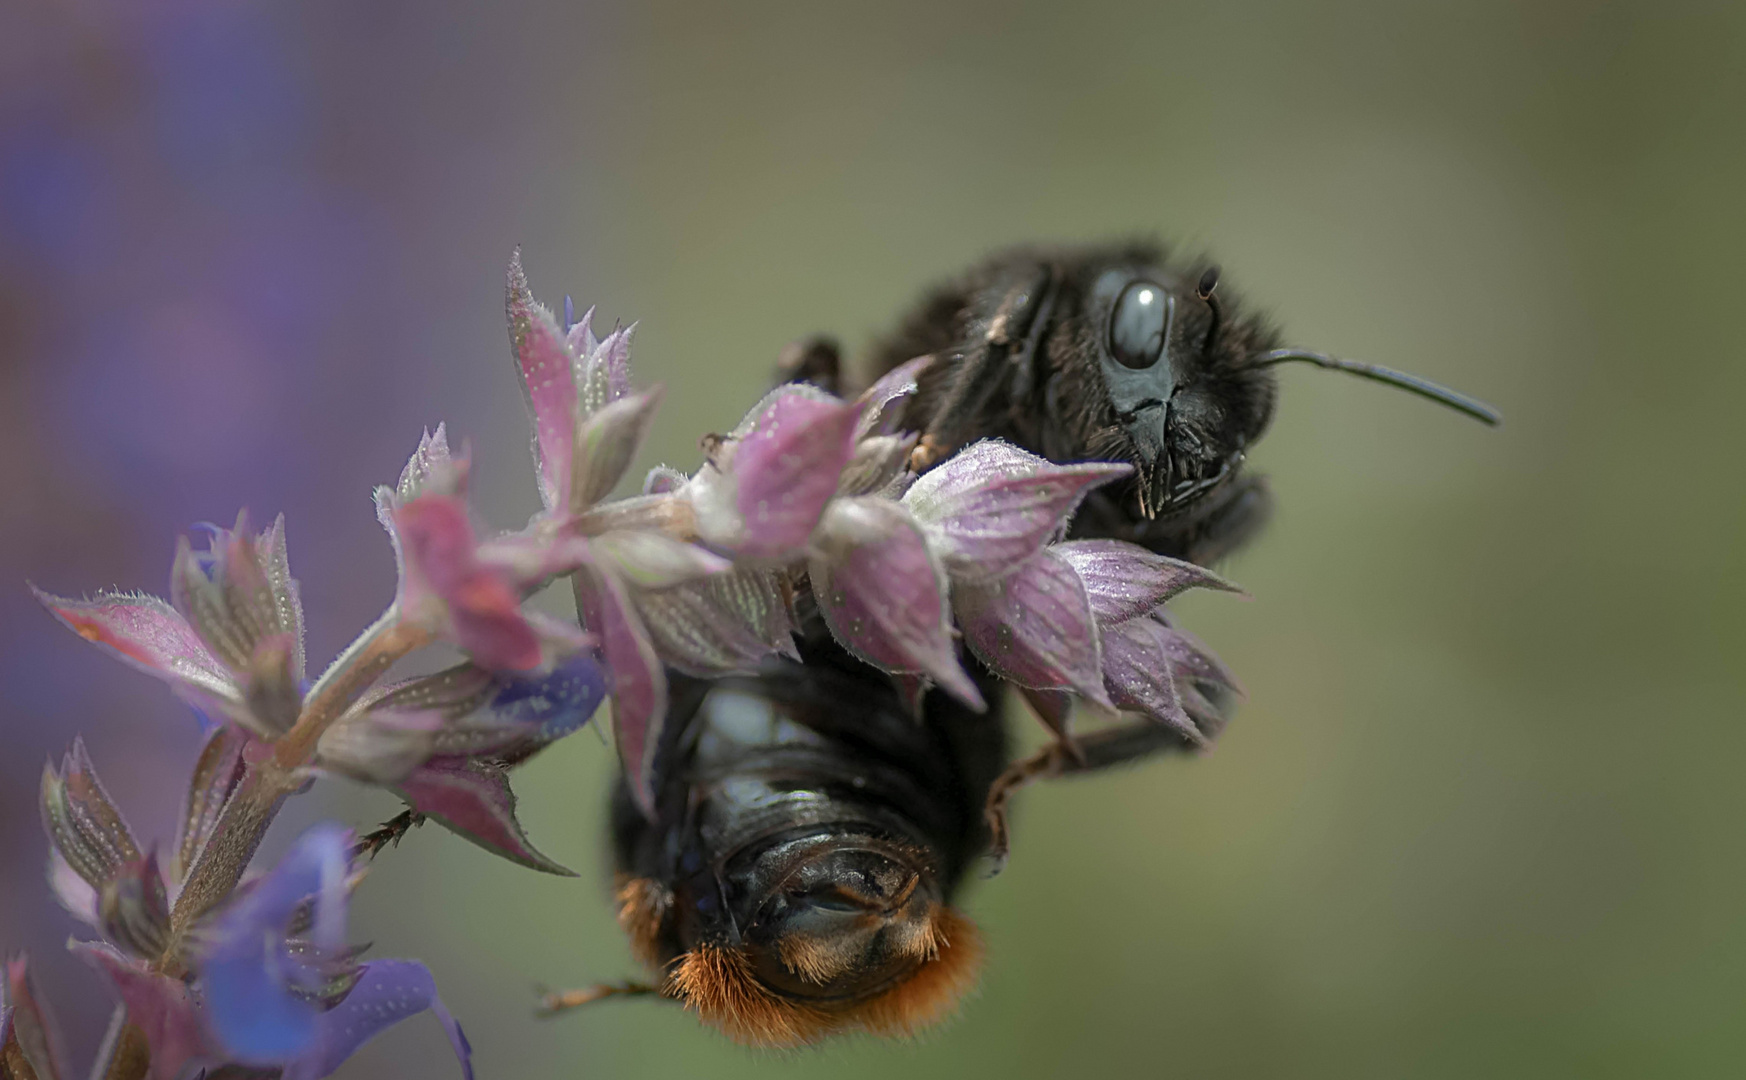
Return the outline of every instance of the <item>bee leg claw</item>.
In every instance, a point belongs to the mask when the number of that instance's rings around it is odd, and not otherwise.
[[[991,785],[985,806],[985,819],[990,835],[989,847],[985,853],[990,863],[985,876],[994,877],[1004,869],[1010,853],[1010,833],[1007,817],[1007,806],[1013,794],[1022,787],[1039,779],[1061,773],[1064,762],[1081,757],[1077,744],[1058,740],[1029,757],[1014,762]]]

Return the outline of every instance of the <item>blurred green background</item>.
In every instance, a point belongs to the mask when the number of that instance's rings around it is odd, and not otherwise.
[[[1181,610],[1246,682],[1250,699],[1213,754],[1027,792],[1010,870],[967,894],[990,948],[982,989],[956,1022],[911,1046],[848,1040],[794,1055],[741,1051],[668,1006],[614,1002],[552,1023],[531,1020],[534,987],[620,978],[634,971],[609,909],[601,839],[611,751],[584,733],[530,764],[519,786],[531,835],[582,879],[539,877],[430,829],[381,860],[357,903],[355,935],[429,962],[472,1038],[481,1077],[1214,1077],[1731,1076],[1746,1058],[1746,785],[1740,784],[1746,538],[1740,478],[1746,375],[1738,327],[1746,220],[1746,7],[1553,3],[564,4],[319,4],[260,15],[314,101],[305,170],[368,195],[371,229],[310,258],[343,263],[356,243],[387,272],[336,299],[333,318],[363,329],[322,346],[342,371],[397,364],[377,393],[396,422],[324,423],[349,385],[327,369],[283,391],[299,410],[298,482],[348,530],[324,537],[272,483],[224,478],[216,499],[168,458],[154,476],[181,521],[284,506],[315,626],[311,656],[332,652],[389,597],[392,565],[363,500],[439,417],[473,443],[482,515],[509,527],[535,508],[525,428],[500,323],[501,265],[520,243],[536,292],[638,321],[638,374],[670,388],[644,463],[693,464],[698,433],[727,427],[762,389],[781,345],[818,330],[861,346],[927,283],[1008,242],[1153,233],[1217,255],[1231,284],[1277,317],[1291,342],[1410,369],[1497,403],[1508,418],[1499,432],[1366,383],[1288,368],[1277,423],[1252,460],[1274,478],[1279,512],[1261,541],[1224,567],[1255,599],[1193,598]],[[157,589],[170,545],[43,570],[42,518],[13,518],[15,570],[64,591],[111,583]],[[450,1076],[434,1023],[424,1019],[382,1037],[342,1076]],[[391,801],[335,786],[297,810],[369,824],[392,812]],[[134,697],[154,689],[54,639],[58,680],[108,679]],[[22,825],[5,854],[6,889],[35,889],[42,842]],[[46,372],[57,360],[41,334],[17,354]],[[92,978],[70,974],[67,993],[101,994]],[[15,405],[47,383],[20,374]]]

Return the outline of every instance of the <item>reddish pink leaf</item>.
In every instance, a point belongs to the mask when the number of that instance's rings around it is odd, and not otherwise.
[[[839,476],[852,454],[858,407],[828,397],[792,392],[779,395],[758,417],[735,448],[730,468],[737,485],[735,506],[743,528],[735,549],[754,558],[779,558],[802,549],[828,502],[836,494]]]
[[[611,676],[615,738],[621,762],[632,783],[631,790],[643,812],[654,815],[653,768],[667,709],[667,686],[662,665],[647,632],[630,603],[622,584],[609,572],[595,565],[584,565],[573,578],[577,607],[585,626],[599,640],[601,652]]]
[[[495,670],[525,671],[539,667],[543,658],[540,638],[521,609],[521,598],[505,571],[482,564],[477,557],[478,544],[464,504],[456,497],[432,494],[418,497],[395,511],[392,518],[405,552],[407,572],[403,585],[402,604],[413,617],[429,617],[433,599],[441,602],[456,643],[482,666]]]
[[[953,586],[953,604],[966,645],[996,673],[1018,685],[1042,689],[1070,689],[1101,704],[1110,704],[1103,687],[1096,626],[1085,589],[1076,572],[1049,549],[1044,549],[1003,578],[978,584],[962,583]]]
[[[103,593],[92,600],[73,600],[53,596],[31,586],[36,598],[63,623],[87,640],[100,645],[134,667],[168,681],[179,683],[210,697],[235,703],[240,699],[236,681],[199,638],[183,616],[163,600],[148,595]]]
[[[493,853],[539,870],[564,876],[575,876],[573,872],[552,861],[532,847],[515,815],[516,799],[510,787],[507,772],[500,766],[475,760],[444,758],[427,762],[399,784],[399,790],[413,808]]]
[[[573,369],[573,359],[563,332],[550,311],[535,301],[528,287],[517,250],[510,265],[506,293],[506,306],[513,354],[535,427],[534,449],[539,470],[541,494],[547,509],[562,506],[569,489],[569,473],[572,456],[571,444],[576,418],[577,384]]]
[[[102,942],[70,941],[68,949],[108,977],[127,1009],[128,1021],[142,1031],[150,1048],[149,1080],[176,1080],[193,1064],[202,1062],[215,1063],[199,1013],[186,985],[180,980],[152,973]]]

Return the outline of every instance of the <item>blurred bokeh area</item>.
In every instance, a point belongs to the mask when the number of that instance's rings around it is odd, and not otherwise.
[[[480,1077],[1705,1077],[1737,1075],[1746,1056],[1745,499],[1746,364],[1740,319],[1746,227],[1746,9],[1737,4],[1441,3],[722,4],[9,0],[0,7],[0,949],[26,949],[84,1061],[111,1008],[102,982],[60,948],[75,927],[45,889],[36,778],[78,732],[138,832],[168,839],[198,732],[170,694],[59,629],[25,590],[164,589],[175,538],[196,522],[285,514],[315,664],[334,654],[393,597],[393,557],[367,499],[439,419],[472,447],[479,515],[514,528],[538,506],[502,316],[502,270],[520,244],[536,293],[639,324],[638,376],[670,389],[642,464],[694,465],[699,434],[729,427],[762,390],[783,344],[817,330],[863,346],[926,284],[1008,242],[1152,233],[1216,255],[1231,286],[1274,314],[1293,343],[1406,368],[1491,400],[1508,416],[1498,431],[1368,383],[1288,368],[1277,423],[1251,460],[1274,478],[1280,508],[1264,538],[1224,567],[1254,598],[1194,597],[1184,618],[1245,679],[1249,700],[1213,754],[1027,792],[1010,869],[966,898],[990,945],[982,988],[955,1022],[911,1046],[850,1040],[794,1055],[745,1052],[660,1003],[610,1003],[554,1022],[533,1019],[534,990],[635,974],[610,910],[602,830],[612,751],[586,731],[532,762],[518,785],[534,842],[583,876],[542,877],[429,827],[380,859],[357,899],[353,938],[426,960],[473,1040]],[[437,1024],[423,1017],[374,1042],[342,1077],[454,1076]],[[317,816],[370,826],[395,812],[393,799],[329,780],[295,804],[269,840],[275,850]]]

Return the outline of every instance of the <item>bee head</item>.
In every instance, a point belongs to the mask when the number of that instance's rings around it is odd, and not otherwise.
[[[1499,423],[1498,413],[1485,404],[1415,376],[1303,350],[1278,348],[1278,333],[1219,292],[1219,268],[1203,264],[1183,271],[1169,267],[1156,249],[1141,247],[1081,263],[1079,279],[1066,285],[1078,292],[1080,318],[1062,320],[1051,351],[1068,359],[1050,392],[1050,408],[1067,429],[1068,445],[1083,446],[1090,456],[1128,460],[1135,464],[1134,499],[1145,519],[1187,514],[1207,496],[1237,476],[1248,448],[1266,431],[1276,404],[1274,365],[1302,361],[1392,385],[1492,424]]]
[[[1271,372],[1248,363],[1250,357],[1273,346],[1276,334],[1259,319],[1238,317],[1216,294],[1218,271],[1212,266],[1186,274],[1162,265],[1155,251],[1140,249],[1086,266],[1078,283],[1080,318],[1062,322],[1052,352],[1074,359],[1052,389],[1051,407],[1066,421],[1070,438],[1091,455],[1132,461],[1136,468],[1134,496],[1141,514],[1149,518],[1180,512],[1237,475],[1247,447],[1262,435],[1274,411],[1275,384]]]

